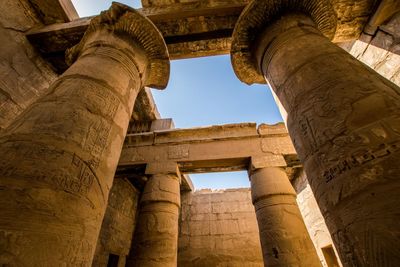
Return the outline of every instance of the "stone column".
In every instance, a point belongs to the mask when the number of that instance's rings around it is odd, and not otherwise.
[[[305,13],[297,14],[286,14],[282,12],[288,6],[288,0],[275,1],[273,6],[265,1],[253,1],[242,14],[235,29],[232,47],[232,61],[238,77],[247,83],[258,82],[265,77],[279,98],[288,113],[288,130],[307,174],[309,182],[334,241],[344,266],[398,266],[400,262],[400,229],[398,225],[400,200],[399,196],[400,189],[400,89],[332,43],[328,39],[334,37],[336,20],[335,13],[328,1],[294,1],[291,5],[291,11],[298,9]],[[272,17],[280,20],[270,21]]]
[[[312,267],[317,266],[321,266],[320,262],[308,233],[296,201],[296,194],[284,170],[278,167],[271,167],[267,168],[263,168],[252,171],[250,176],[251,186],[252,201],[255,207],[259,229],[264,261],[264,266],[307,266]]]
[[[51,85],[47,94],[25,111],[7,130],[0,138],[0,265],[15,266],[90,266],[116,168],[136,96],[143,86],[150,85],[161,88],[167,85],[169,64],[168,56],[165,44],[161,35],[151,22],[136,11],[120,4],[114,3],[110,9],[93,19],[81,42],[67,53],[69,61],[74,62],[68,70]]]
[[[115,177],[112,187],[109,194],[108,203],[102,224],[92,264],[92,267],[106,267],[113,255],[118,257],[119,266],[125,266],[125,262],[126,258],[129,253],[132,241],[133,233],[135,228],[136,222],[137,209],[141,190],[138,190],[127,178]]]
[[[146,172],[150,177],[146,184],[141,198],[138,219],[132,246],[131,254],[127,262],[127,267],[177,267],[178,229],[180,201],[180,175],[176,163],[160,166],[159,164],[155,168],[149,164],[147,167]]]

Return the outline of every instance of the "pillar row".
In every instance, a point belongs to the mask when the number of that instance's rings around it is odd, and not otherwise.
[[[264,261],[264,265],[273,267],[290,266],[305,266],[316,267],[321,266],[320,262],[308,233],[296,201],[296,194],[283,168],[275,167],[268,167],[252,171],[250,176],[252,201],[254,205],[259,228],[260,238]]]
[[[271,5],[265,1],[253,1],[242,14],[236,26],[232,46],[232,61],[239,79],[248,83],[259,82],[264,76],[288,113],[287,127],[300,159],[304,166],[310,184],[344,266],[398,266],[400,262],[400,229],[398,225],[400,200],[397,196],[400,191],[400,94],[400,88],[384,78],[329,41],[335,34],[335,13],[329,1],[292,1],[280,0]],[[302,13],[283,13],[290,1],[292,11],[297,10]]]
[[[68,51],[68,59],[72,66],[50,86],[48,93],[27,109],[7,130],[0,138],[0,245],[0,265],[11,266],[90,266],[116,168],[136,96],[143,86],[150,85],[161,88],[166,86],[169,64],[166,46],[161,35],[151,22],[136,11],[120,4],[114,3],[111,8],[92,20],[88,29],[80,43]]]
[[[155,169],[148,165],[146,172],[149,176],[149,180],[147,181],[141,197],[139,211],[138,220],[132,245],[131,252],[126,267],[177,267],[179,213],[180,205],[180,175],[176,163],[167,164],[168,169],[164,168],[166,166],[159,166]]]

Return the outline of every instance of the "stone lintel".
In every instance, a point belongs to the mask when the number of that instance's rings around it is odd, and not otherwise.
[[[154,23],[164,36],[171,59],[178,59],[228,54],[231,48],[232,32],[241,12],[249,1],[245,0],[219,1],[194,1],[157,6],[145,7],[138,10]],[[88,17],[68,23],[60,23],[34,29],[27,33],[27,37],[31,42],[41,53],[44,58],[55,67],[58,72],[62,73],[67,67],[64,60],[65,50],[79,42],[82,37],[92,18]],[[364,0],[360,3],[355,4],[353,0],[330,0],[337,15],[338,24],[334,39],[335,43],[357,39],[373,10],[371,0]]]
[[[283,122],[272,125],[264,124],[259,125],[258,129],[258,134],[262,136],[267,135],[278,135],[282,134],[283,135],[287,135],[288,133],[285,125]]]
[[[193,142],[191,141],[210,140],[228,138],[239,138],[253,136],[257,135],[256,123],[241,123],[239,124],[230,124],[209,126],[184,129],[170,130],[162,130],[154,132],[155,136],[154,144],[172,143]]]
[[[203,6],[220,5],[224,3],[238,4],[238,5],[242,4],[246,4],[251,1],[249,0],[213,0],[209,1],[189,0],[142,0],[142,6],[145,7],[168,7],[176,5],[181,6],[182,4],[185,5],[191,5],[195,4],[199,6],[199,7]]]
[[[383,24],[395,14],[400,11],[400,1],[396,0],[382,0],[379,5],[375,12],[370,18],[367,25],[365,26],[364,31],[366,33],[370,35],[374,35],[379,26]]]
[[[139,93],[135,102],[134,109],[132,115],[132,120],[139,121],[151,121],[156,120],[161,118],[150,89],[151,88],[145,87]]]
[[[70,0],[30,0],[30,2],[33,7],[44,24],[48,25],[49,24],[68,22],[75,20],[79,18],[79,16],[74,6]]]
[[[191,179],[189,175],[185,174],[182,174],[181,177],[181,191],[194,191],[194,186]]]
[[[230,49],[230,38],[237,19],[245,6],[246,1],[221,1],[213,3],[206,2],[200,3],[192,3],[176,4],[165,7],[148,7],[137,10],[151,20],[157,27],[164,37],[170,52],[170,58],[173,59],[224,54],[228,54]],[[42,53],[43,57],[53,65],[60,74],[68,67],[64,61],[65,50],[79,42],[93,17],[89,17],[66,23],[61,23],[33,29],[26,36],[36,48]]]
[[[154,144],[154,133],[152,132],[143,132],[145,133],[140,133],[128,134],[126,138],[125,139],[125,144],[124,142],[125,147],[129,147],[144,146],[150,146]]]
[[[174,129],[175,127],[174,123],[172,118],[163,118],[165,119],[160,119],[154,120],[152,121],[150,131],[164,130],[167,129]]]
[[[227,139],[228,140],[264,137],[262,147],[265,152],[271,151],[271,147],[275,147],[273,140],[272,143],[268,142],[272,137],[276,141],[281,137],[286,140],[288,133],[284,124],[285,123],[278,123],[274,125],[261,124],[257,128],[255,123],[239,123],[237,124],[230,124],[209,126],[181,129],[170,129],[150,131],[144,131],[127,135],[125,142],[125,147],[132,147],[150,145],[173,144],[193,143]],[[172,119],[158,119],[160,120],[155,120],[156,124],[163,124],[164,126],[173,125]],[[152,123],[146,127],[157,127]],[[290,149],[291,143],[289,143],[289,151]],[[281,148],[275,148],[279,150]]]
[[[152,132],[132,135],[128,135],[120,160],[120,167],[122,167],[151,163],[166,162],[172,161],[178,163],[181,172],[186,173],[196,173],[229,171],[248,170],[251,157],[258,158],[267,162],[268,166],[285,166],[299,168],[296,153],[290,139],[289,135],[283,133],[281,125],[270,126],[270,130],[262,135],[258,134],[254,124],[239,124],[228,126],[228,131],[224,132],[224,126],[216,126],[200,128],[201,132],[197,135],[197,128],[189,129],[178,129],[165,131],[163,142],[152,141],[157,133]],[[237,129],[239,134],[235,134],[234,129]]]
[[[172,119],[171,118],[159,119],[142,120],[140,119],[132,118],[128,129],[128,134],[135,136],[135,135],[139,134],[150,133],[153,137],[154,135],[153,131],[158,130],[163,130],[172,129],[174,128],[174,124]],[[132,139],[126,141],[134,141],[134,138],[130,138]]]

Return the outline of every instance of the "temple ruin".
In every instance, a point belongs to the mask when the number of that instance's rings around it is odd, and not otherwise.
[[[70,0],[2,0],[0,4],[0,78],[0,266],[21,267],[67,266],[132,267],[293,266],[400,267],[400,164],[400,0],[142,0],[142,8],[136,9],[114,2],[109,9],[96,16],[80,18]],[[149,88],[164,89],[169,79],[171,60],[229,54],[237,79],[248,84],[269,84],[285,122],[274,125],[242,123],[183,129],[176,129],[171,118],[160,118]],[[195,191],[189,174],[247,170],[251,188]]]

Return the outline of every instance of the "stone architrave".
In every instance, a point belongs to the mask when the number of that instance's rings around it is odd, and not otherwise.
[[[146,172],[150,177],[145,186],[140,202],[138,221],[136,228],[132,246],[131,253],[126,265],[128,267],[177,267],[178,233],[180,198],[180,175],[176,163],[168,163],[155,166],[147,166]]]
[[[80,43],[69,51],[67,57],[71,64],[70,68],[51,85],[47,94],[25,111],[7,130],[0,138],[0,266],[90,266],[112,183],[134,103],[139,90],[146,85],[161,88],[165,88],[169,74],[169,61],[165,43],[161,35],[151,22],[133,9],[115,2],[109,10],[94,18]]]
[[[319,259],[309,235],[296,201],[296,194],[283,168],[275,167],[264,168],[253,170],[250,175],[252,200],[256,213],[264,262],[265,266],[273,267],[294,266],[301,266],[314,267],[321,266]]]
[[[400,266],[400,229],[399,225],[400,187],[400,89],[395,85],[372,70],[329,41],[336,31],[336,16],[329,0],[315,0],[298,1],[280,0],[278,1],[253,1],[243,12],[235,28],[231,53],[232,63],[238,78],[247,83],[262,82],[265,77],[288,113],[287,127],[292,140],[306,171],[309,182],[331,234],[344,266]]]

